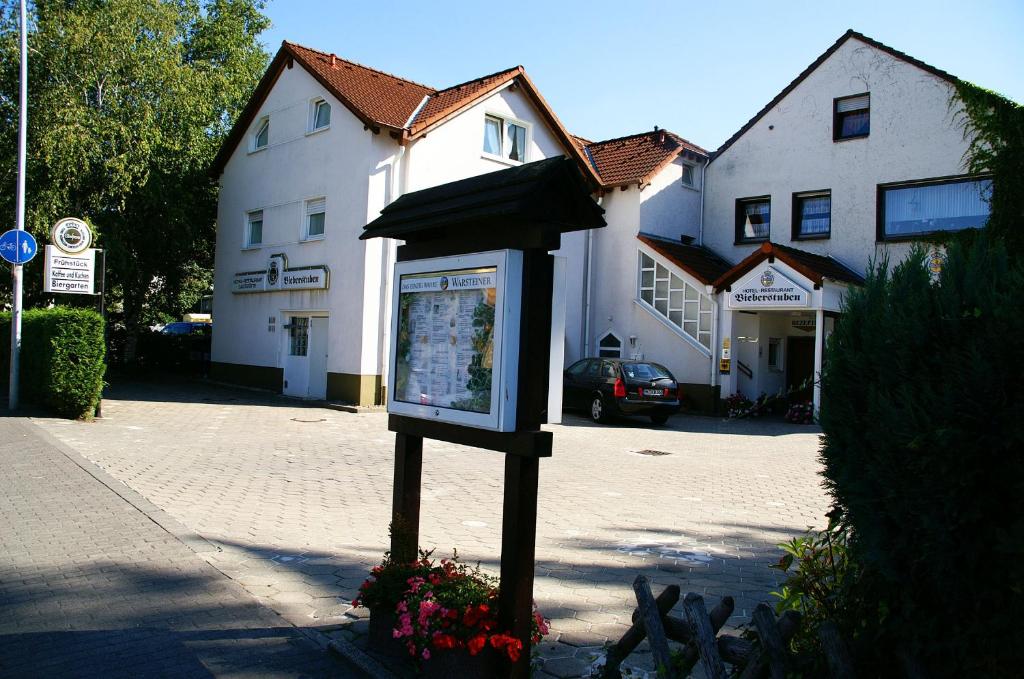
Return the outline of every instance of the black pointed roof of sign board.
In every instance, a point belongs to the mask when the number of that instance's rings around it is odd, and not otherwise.
[[[378,218],[366,225],[360,239],[379,237],[401,238],[407,241],[434,238],[447,228],[472,226],[475,230],[498,227],[539,229],[546,232],[561,233],[606,226],[602,210],[591,197],[590,188],[573,160],[559,156],[477,176],[406,194],[384,208]]]

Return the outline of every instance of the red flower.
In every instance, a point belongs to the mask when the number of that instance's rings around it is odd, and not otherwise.
[[[463,617],[463,622],[467,627],[472,627],[478,624],[489,612],[489,607],[485,604],[480,604],[480,605],[468,607]]]
[[[477,634],[468,641],[466,645],[470,655],[475,656],[482,650],[486,642],[486,635],[482,634]]]
[[[507,655],[512,662],[518,661],[522,650],[522,642],[517,638],[504,634],[495,634],[490,639],[490,643],[492,647],[499,650],[503,647]]]
[[[459,644],[457,639],[449,634],[439,633],[435,633],[432,640],[435,648],[442,649],[450,649],[457,648]]]

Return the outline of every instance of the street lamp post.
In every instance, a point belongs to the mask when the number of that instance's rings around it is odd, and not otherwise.
[[[27,56],[26,0],[20,1],[20,92],[19,137],[16,210],[16,230],[24,230],[25,222],[25,193],[27,118],[27,85],[28,81]],[[9,392],[9,409],[16,410],[19,404],[19,370],[21,338],[22,306],[22,265],[15,263],[12,267],[12,289],[11,344]]]

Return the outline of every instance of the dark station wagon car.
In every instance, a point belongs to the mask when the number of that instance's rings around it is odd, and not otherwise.
[[[594,422],[602,423],[616,415],[648,415],[655,424],[664,424],[672,414],[680,410],[679,387],[675,379],[667,369],[659,364],[648,361],[611,358],[587,358],[574,363],[564,371],[563,388],[563,408],[568,409],[578,409],[587,411]]]

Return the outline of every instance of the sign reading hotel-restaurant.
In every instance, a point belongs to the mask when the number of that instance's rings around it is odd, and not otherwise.
[[[729,308],[774,307],[806,307],[810,305],[810,296],[808,291],[771,266],[756,269],[732,286],[728,296],[728,304]]]
[[[98,250],[90,247],[92,240],[91,230],[84,220],[73,218],[65,218],[57,222],[51,231],[51,243],[45,246],[44,277],[44,292],[97,295],[97,276],[96,255]]]
[[[329,269],[324,265],[291,268],[287,268],[287,257],[283,254],[276,254],[270,257],[267,270],[236,273],[232,280],[232,292],[238,294],[301,290],[326,290],[329,286]]]

